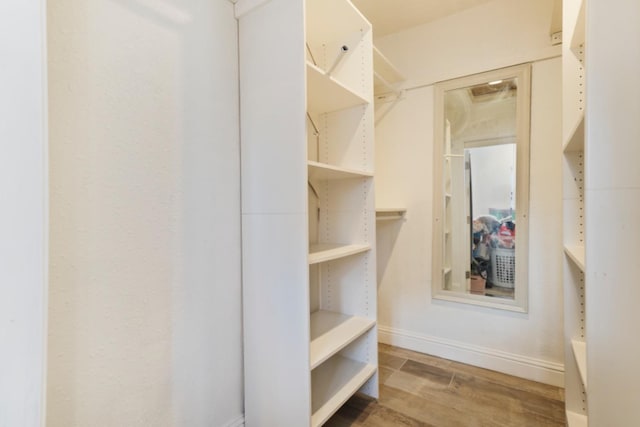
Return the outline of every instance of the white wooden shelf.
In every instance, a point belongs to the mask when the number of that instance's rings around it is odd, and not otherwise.
[[[376,221],[396,220],[404,218],[406,212],[406,208],[376,208]]]
[[[564,247],[564,251],[566,254],[580,269],[583,273],[585,270],[585,250],[584,246],[578,245],[568,245]]]
[[[585,8],[586,0],[580,0],[580,6],[579,11],[576,18],[575,23],[571,29],[572,33],[570,47],[573,51],[577,51],[585,42]]]
[[[340,110],[367,103],[367,100],[338,81],[310,62],[307,61],[307,108],[309,112],[316,114],[325,113]]]
[[[355,361],[336,355],[312,371],[312,412],[311,427],[317,427],[323,424],[376,372],[376,367],[373,365]]]
[[[368,251],[372,248],[367,244],[351,244],[347,245],[335,244],[317,244],[311,246],[308,259],[310,265],[329,261],[349,256]]]
[[[574,356],[582,382],[584,386],[585,390],[587,390],[587,368],[586,347],[586,343],[582,341],[576,340],[572,340],[571,343]]]
[[[320,310],[311,314],[310,368],[314,369],[359,337],[372,328],[375,324],[375,320],[356,316],[352,316],[333,312]]]
[[[587,416],[570,411],[566,411],[567,423],[568,427],[588,427],[588,421]]]
[[[323,0],[321,1],[312,1],[306,2],[306,27],[307,41],[311,44],[316,46],[328,43],[329,42],[342,41],[350,35],[359,30],[369,30],[372,26],[354,5],[350,1],[338,0]]]
[[[584,151],[584,143],[585,139],[584,134],[584,112],[581,112],[578,117],[577,121],[573,126],[571,130],[567,140],[563,143],[563,151],[566,152]]]
[[[405,80],[404,76],[396,68],[374,45],[373,50],[374,74],[374,93],[377,94],[388,92],[394,92],[399,83]]]
[[[314,180],[336,180],[360,178],[369,178],[373,176],[373,174],[369,172],[361,171],[334,166],[312,161],[308,161],[308,178]]]

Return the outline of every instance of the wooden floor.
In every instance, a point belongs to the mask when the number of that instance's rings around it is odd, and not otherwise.
[[[564,395],[563,389],[522,379],[475,367],[386,345],[380,344],[379,351],[380,397],[378,401],[356,395],[329,420],[326,427],[369,427],[422,426],[445,427],[506,426],[510,427],[525,426],[565,426]]]

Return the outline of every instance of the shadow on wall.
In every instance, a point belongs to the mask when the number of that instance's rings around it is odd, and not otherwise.
[[[401,219],[386,221],[377,221],[376,240],[377,276],[377,286],[380,287],[394,249],[402,227],[407,220],[405,217]]]

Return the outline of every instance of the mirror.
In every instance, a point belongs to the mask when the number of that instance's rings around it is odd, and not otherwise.
[[[529,110],[530,98],[529,65],[524,65],[457,79],[436,85],[436,133],[434,143],[434,241],[433,280],[434,298],[476,304],[517,311],[527,311],[528,188],[529,152]]]

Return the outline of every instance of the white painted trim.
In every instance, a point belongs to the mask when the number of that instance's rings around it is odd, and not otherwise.
[[[246,14],[265,3],[271,0],[236,0],[231,2],[234,3],[235,18],[239,19]]]
[[[472,345],[467,343],[412,332],[379,325],[378,329],[380,342],[456,361],[551,385],[564,387],[564,364],[552,362],[484,347]]]
[[[243,427],[245,426],[245,422],[244,415],[242,415],[237,418],[229,422],[222,427]]]

